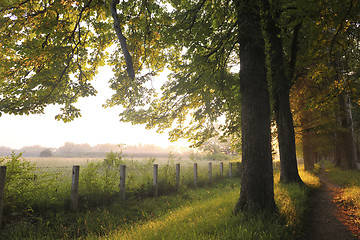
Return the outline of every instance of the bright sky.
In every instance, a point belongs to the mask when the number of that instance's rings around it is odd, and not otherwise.
[[[52,105],[46,108],[45,114],[24,116],[7,115],[3,114],[0,118],[0,146],[4,146],[16,149],[26,146],[39,145],[46,147],[61,147],[65,142],[82,143],[88,143],[92,145],[108,143],[115,144],[137,145],[138,144],[152,144],[164,147],[177,145],[180,146],[188,146],[187,141],[183,140],[172,143],[168,140],[167,134],[159,134],[154,130],[146,130],[144,125],[133,125],[119,121],[119,114],[121,109],[119,106],[105,109],[102,106],[106,99],[110,97],[113,91],[109,89],[108,80],[113,76],[110,67],[102,67],[92,84],[98,92],[97,96],[80,99],[77,105],[81,110],[82,116],[69,123],[64,123],[53,118],[59,113],[59,106]],[[163,74],[159,77],[159,81],[162,82],[161,78],[165,78],[167,74]]]

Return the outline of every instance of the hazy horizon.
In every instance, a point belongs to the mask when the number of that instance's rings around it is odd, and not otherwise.
[[[121,145],[123,149],[126,149],[126,147],[149,147],[153,146],[154,147],[158,147],[164,149],[164,150],[169,149],[177,148],[182,149],[190,149],[190,148],[185,146],[175,145],[162,146],[150,143],[146,143],[128,144],[121,144],[123,143],[118,144],[108,143],[90,144],[85,142],[81,143],[76,143],[69,141],[65,142],[62,145],[58,146],[47,146],[39,144],[26,145],[17,147],[6,146],[4,145],[0,145],[0,148],[7,148],[15,150],[19,150],[23,148],[32,147],[40,147],[52,149],[57,149],[65,146],[66,143],[69,143],[77,145],[84,145],[86,144],[90,146],[91,147],[95,147],[101,145]]]
[[[81,109],[82,117],[76,119],[68,123],[57,121],[53,118],[59,113],[60,106],[51,105],[46,108],[43,115],[15,115],[3,114],[0,118],[0,146],[10,147],[16,149],[24,146],[41,145],[47,147],[59,147],[66,142],[72,142],[78,144],[86,142],[91,145],[95,145],[104,143],[133,145],[140,144],[154,144],[162,147],[173,146],[189,146],[186,140],[180,140],[174,143],[170,142],[166,133],[159,134],[153,129],[149,130],[143,125],[135,125],[119,121],[119,114],[123,109],[119,106],[105,109],[102,106],[113,93],[109,86],[108,82],[113,75],[110,67],[104,65],[99,71],[92,83],[94,87],[98,92],[97,96],[93,97],[81,98],[75,105]],[[168,73],[164,73],[159,76],[154,78],[154,83],[155,87],[159,87],[166,77]]]

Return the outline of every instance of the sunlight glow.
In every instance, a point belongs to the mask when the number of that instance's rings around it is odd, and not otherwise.
[[[4,114],[0,119],[0,129],[1,135],[0,142],[0,146],[4,146],[18,149],[24,146],[40,145],[46,147],[60,147],[66,142],[71,142],[79,144],[86,143],[93,145],[106,143],[115,144],[137,145],[140,144],[152,144],[163,147],[174,146],[189,146],[186,140],[182,140],[172,143],[168,140],[167,134],[160,134],[153,130],[146,130],[144,125],[133,125],[130,123],[124,123],[119,121],[119,113],[123,109],[119,106],[104,109],[102,106],[111,95],[114,92],[109,88],[108,83],[113,74],[109,66],[104,66],[100,70],[92,84],[98,92],[97,96],[79,99],[78,103],[75,105],[81,109],[82,117],[68,123],[59,122],[54,119],[55,115],[59,113],[60,106],[48,106],[45,110],[45,114],[40,115],[18,116]],[[158,77],[163,78],[167,75],[163,74]],[[159,82],[165,82],[162,78]]]

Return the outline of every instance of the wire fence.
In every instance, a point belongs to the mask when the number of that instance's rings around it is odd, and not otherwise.
[[[130,198],[138,197],[142,198],[147,197],[154,197],[178,190],[185,187],[200,187],[212,185],[216,180],[228,177],[240,177],[240,162],[222,162],[215,161],[211,162],[204,162],[189,164],[154,164],[151,162],[144,164],[134,164],[134,162],[113,163],[106,165],[99,163],[90,163],[84,166],[73,165],[71,175],[68,167],[60,167],[56,169],[49,167],[50,171],[43,171],[45,168],[35,168],[30,172],[17,172],[12,169],[7,177],[7,166],[0,166],[0,227],[3,215],[3,208],[8,206],[7,215],[11,211],[19,211],[15,205],[21,203],[28,208],[39,208],[39,203],[48,206],[53,205],[57,202],[66,202],[71,211],[77,211],[81,207],[85,208],[95,202],[102,202],[109,199],[115,199],[123,201]]]

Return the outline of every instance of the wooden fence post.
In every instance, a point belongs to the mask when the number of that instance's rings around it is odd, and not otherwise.
[[[194,163],[194,187],[196,188],[197,187],[198,175],[197,167],[197,163]]]
[[[78,198],[79,180],[79,172],[80,166],[76,165],[73,166],[72,175],[72,179],[71,196],[71,209],[74,211],[76,211],[78,207]]]
[[[154,192],[154,196],[157,197],[158,195],[158,164],[154,164],[153,167],[153,182]]]
[[[6,170],[6,166],[1,166],[0,169],[0,227],[1,229],[2,219],[2,215],[4,200],[5,192],[5,188]]]
[[[208,171],[209,181],[209,185],[211,185],[212,181],[212,165],[211,161],[208,165]]]
[[[126,165],[120,165],[120,186],[119,184],[120,190],[120,199],[125,200],[125,193],[126,193],[125,189],[126,173]]]
[[[180,185],[180,164],[176,164],[176,189],[179,189]]]
[[[232,175],[232,162],[230,162],[229,165],[229,176],[231,179]]]
[[[220,162],[220,175],[222,178],[223,174],[223,162]]]

